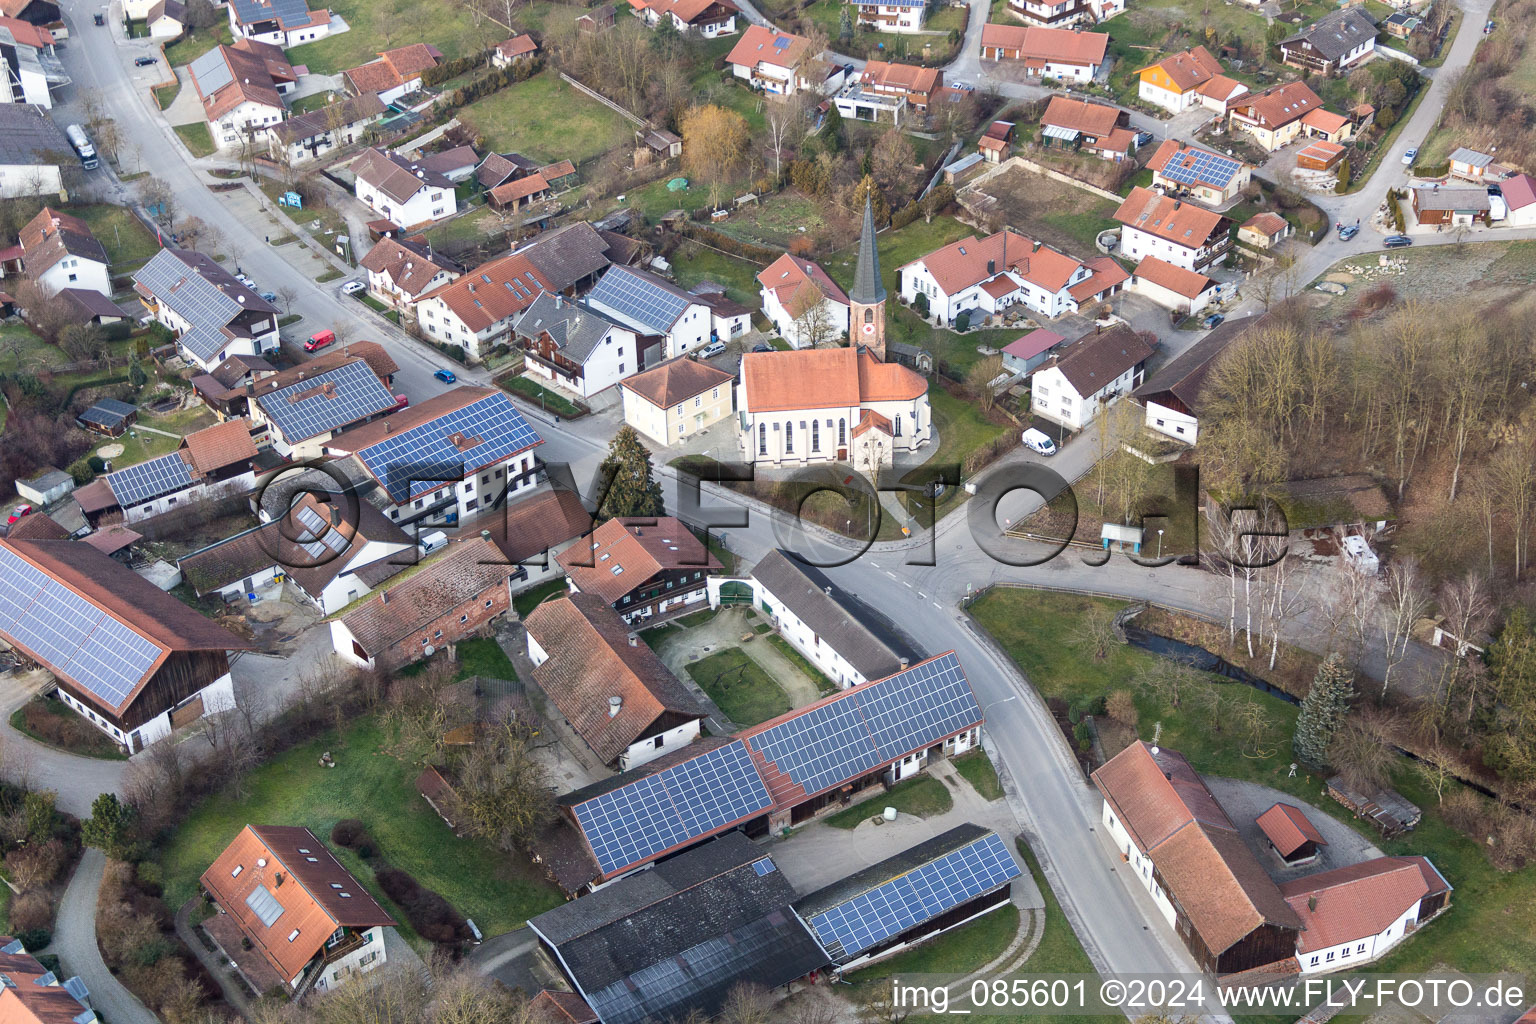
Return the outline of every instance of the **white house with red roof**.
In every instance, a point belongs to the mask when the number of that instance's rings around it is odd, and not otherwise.
[[[1188,270],[1152,256],[1142,258],[1132,276],[1127,289],[1146,296],[1164,307],[1173,311],[1192,315],[1236,293],[1236,284],[1223,284],[1195,271]]]
[[[1428,859],[1421,856],[1382,857],[1281,883],[1280,891],[1302,924],[1295,958],[1303,974],[1328,973],[1377,959],[1447,906],[1452,887]]]
[[[846,294],[819,265],[812,261],[784,254],[758,275],[764,315],[772,322],[777,333],[797,349],[813,348],[846,335],[849,328],[850,304]]]
[[[1087,82],[1091,81],[1105,61],[1109,36],[1103,33],[1083,32],[1066,29],[997,23],[988,23],[983,28],[981,39],[982,59],[1023,61],[1027,74],[1066,81]]]
[[[348,30],[346,23],[333,19],[329,9],[311,10],[303,0],[229,0],[227,7],[231,32],[237,38],[247,38],[286,49],[317,40],[335,32]]]
[[[996,313],[1016,303],[1049,318],[1075,312],[1118,291],[1130,276],[1112,259],[1104,256],[1083,262],[1006,228],[982,240],[972,235],[899,267],[900,296],[910,306],[920,294],[926,297],[930,316],[940,325],[952,323],[961,312]]]
[[[1151,255],[1184,270],[1199,271],[1225,260],[1230,248],[1232,221],[1222,215],[1187,202],[1137,186],[1131,192],[1113,216],[1122,225],[1120,251],[1123,258],[1141,260]]]
[[[1093,421],[1109,405],[1141,384],[1147,362],[1155,352],[1154,348],[1126,324],[1122,323],[1106,330],[1089,333],[1061,349],[1033,374],[1031,389],[1032,412],[1072,430],[1080,430]]]
[[[1029,25],[1042,27],[1067,28],[1077,24],[1101,22],[1125,11],[1125,0],[1009,0],[1008,10]]]
[[[856,469],[874,469],[892,464],[895,454],[915,451],[932,440],[932,426],[926,378],[898,364],[881,362],[860,347],[750,353],[743,357],[737,403],[742,451],[747,462],[775,465],[852,461]]]
[[[1536,180],[1529,175],[1521,173],[1506,179],[1501,183],[1501,189],[1507,212],[1504,224],[1509,227],[1527,227],[1536,225]]]
[[[809,40],[803,37],[773,30],[765,26],[750,25],[725,59],[735,76],[754,88],[773,94],[788,96],[800,90],[816,88],[820,84],[804,73],[819,55],[810,52]]]
[[[739,9],[732,0],[629,0],[630,5],[649,27],[653,28],[666,18],[681,33],[696,32],[704,38],[715,38],[736,32],[736,16]]]
[[[219,45],[191,62],[188,71],[199,98],[215,146],[221,149],[237,147],[249,141],[268,141],[272,128],[284,120],[287,112],[283,95],[296,84],[297,75],[278,47],[251,39],[239,39],[233,46]]]

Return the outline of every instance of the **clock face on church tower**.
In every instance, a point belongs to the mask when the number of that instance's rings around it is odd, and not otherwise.
[[[863,325],[863,333],[866,335],[873,335],[876,329],[875,324],[871,322]]]

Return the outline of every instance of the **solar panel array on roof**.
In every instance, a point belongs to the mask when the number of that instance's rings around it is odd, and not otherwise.
[[[940,915],[1015,878],[1021,873],[998,834],[990,833],[976,841],[858,895],[809,919],[809,924],[833,960],[842,963],[904,931]]]
[[[339,553],[343,551],[349,546],[350,542],[339,530],[335,529],[312,507],[305,506],[299,509],[295,516],[306,529],[309,536],[316,538],[332,551]]]
[[[0,548],[0,632],[47,664],[51,669],[89,690],[113,707],[120,707],[162,654],[163,649],[31,564],[9,549]]]
[[[982,721],[982,715],[956,656],[952,651],[881,680],[856,687],[842,696],[746,738],[752,749],[769,760],[808,795],[814,795]]]
[[[119,505],[126,508],[189,486],[193,483],[192,469],[179,453],[172,453],[108,474],[106,479]]]
[[[604,873],[610,875],[718,829],[767,810],[772,801],[744,744],[737,740],[574,806],[573,812]]]
[[[134,280],[152,293],[157,300],[194,325],[223,325],[229,323],[246,307],[202,276],[170,250],[162,248],[147,264],[134,274]]]
[[[356,454],[396,501],[403,501],[438,488],[444,480],[455,480],[475,469],[498,462],[538,443],[541,439],[504,394],[497,393],[360,449]],[[466,443],[463,447],[455,443],[456,435]]]
[[[257,398],[256,404],[290,445],[326,432],[339,429],[394,407],[396,400],[365,361],[359,359]]]
[[[1177,154],[1168,160],[1160,173],[1163,177],[1180,184],[1187,185],[1201,183],[1210,184],[1224,187],[1242,167],[1241,162],[1225,156],[1201,150],[1188,150]]]
[[[642,327],[651,333],[666,334],[693,301],[676,293],[662,282],[644,276],[626,267],[613,266],[604,274],[587,298],[588,303],[605,313],[617,315]]]
[[[77,418],[81,421],[109,427],[115,426],[137,411],[135,407],[114,400],[104,399],[82,412]]]
[[[227,62],[219,48],[215,47],[196,59],[191,63],[190,70],[205,98],[210,97],[218,90],[232,83],[234,79]]]
[[[250,25],[273,19],[280,21],[286,28],[305,24],[312,18],[303,0],[231,0],[238,17],[242,23]]]

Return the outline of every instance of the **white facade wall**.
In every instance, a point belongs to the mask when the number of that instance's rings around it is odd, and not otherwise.
[[[497,321],[478,331],[471,331],[439,296],[417,303],[418,322],[432,339],[463,347],[470,362],[478,362],[496,345],[509,341],[516,321],[521,314],[516,313]]]
[[[1154,878],[1154,870],[1151,858],[1144,856],[1116,816],[1107,800],[1102,807],[1102,820],[1117,849],[1124,855],[1138,881],[1152,896],[1157,909],[1170,927],[1175,927],[1177,914],[1168,896]]]
[[[416,545],[409,542],[391,542],[367,541],[361,550],[355,554],[346,567],[317,595],[309,595],[326,616],[334,614],[353,601],[369,593],[372,589],[356,577],[354,569],[402,552],[407,552]],[[406,563],[411,560],[409,555],[401,555],[399,561]]]
[[[31,196],[46,196],[59,195],[63,192],[61,172],[59,166],[38,164],[0,164],[0,198],[13,198]]]
[[[866,6],[859,6],[856,18],[857,23],[875,25],[879,31],[887,31],[901,33],[912,33],[921,31],[927,11],[927,7],[896,6],[881,4],[876,6],[872,17]]]
[[[766,587],[752,580],[757,605],[770,615],[782,636],[817,668],[844,689],[869,681],[829,644],[822,641],[819,635],[811,625],[803,621]]]
[[[1194,314],[1205,308],[1217,299],[1218,291],[1216,287],[1207,288],[1193,299],[1141,277],[1133,275],[1127,290],[1133,291],[1146,297],[1167,309]]]
[[[777,333],[797,349],[810,348],[813,339],[805,336],[793,315],[780,301],[774,290],[765,287],[760,290],[764,315],[772,322]],[[850,305],[824,298],[820,304],[822,312],[819,316],[827,323],[826,341],[834,340],[849,332]]]
[[[354,184],[357,198],[371,209],[404,228],[453,216],[456,211],[455,190],[451,187],[443,187],[423,185],[404,202],[398,202],[377,189],[374,185],[359,177]]]
[[[397,287],[392,277],[386,272],[367,271],[368,293],[378,300],[395,308],[410,311],[415,304],[417,296],[450,282],[458,276],[447,271],[440,271],[414,296]]]
[[[792,69],[759,61],[756,65],[732,64],[734,76],[748,83],[751,87],[761,89],[771,94],[788,96],[804,86]]]
[[[1138,98],[1144,101],[1168,110],[1174,113],[1178,113],[1194,105],[1199,99],[1199,94],[1193,89],[1180,94],[1141,79],[1138,90]]]
[[[589,398],[638,372],[640,359],[637,335],[631,331],[611,327],[601,343],[595,346],[582,365],[583,373],[581,377],[568,376],[531,357],[524,362],[526,370],[581,394],[583,398]]]
[[[377,969],[387,961],[387,954],[382,926],[374,926],[362,933],[363,945],[325,966],[324,973],[317,979],[314,986],[317,991],[330,991],[342,986],[355,976]]]
[[[1073,430],[1080,429],[1093,421],[1099,413],[1119,396],[1133,389],[1138,383],[1137,368],[1133,367],[1090,396],[1080,396],[1057,366],[1052,366],[1036,371],[1032,379],[1032,408],[1035,413]]]
[[[345,662],[366,669],[373,669],[374,659],[359,655],[354,648],[355,637],[341,619],[334,619],[329,624],[334,652]]]
[[[216,121],[209,121],[209,128],[216,146],[220,150],[239,148],[247,139],[247,128],[252,141],[265,144],[270,138],[270,127],[282,121],[287,114],[284,108],[244,101]]]
[[[1153,256],[1187,270],[1198,271],[1208,262],[1218,263],[1225,259],[1225,252],[1218,260],[1210,261],[1208,253],[1209,247],[1193,248],[1169,241],[1129,225],[1122,225],[1120,250],[1122,258],[1137,261],[1148,256]]]
[[[239,24],[234,6],[232,4],[227,7],[232,33],[236,39],[243,37],[262,42],[267,42],[285,49],[319,39],[329,34],[331,27],[331,23],[307,26],[289,31],[278,29],[258,33],[253,27]],[[277,24],[274,22],[265,22],[261,24]],[[146,13],[149,5],[145,5]]]
[[[1410,924],[1417,922],[1421,901],[1416,901],[1380,934],[1354,938],[1348,942],[1306,953],[1297,953],[1296,960],[1303,974],[1318,974],[1341,970],[1378,958],[1399,943],[1407,933]]]
[[[713,329],[713,317],[711,308],[699,303],[689,305],[665,336],[664,349],[666,359],[675,358],[709,343]]]
[[[1099,65],[1048,61],[1041,67],[1040,78],[1053,78],[1065,81],[1084,83],[1092,81]]]
[[[61,700],[115,741],[134,749],[141,749],[171,734],[171,708],[166,709],[127,734],[97,714],[95,707],[74,698],[61,687],[56,691]],[[181,703],[184,705],[201,696],[203,702],[203,716],[233,710],[236,706],[231,674],[227,672]],[[138,747],[132,746],[137,737]]]
[[[235,494],[247,493],[255,489],[255,469],[215,483],[195,483],[190,487],[123,509],[124,524],[133,524],[190,504]]]
[[[920,292],[928,296],[929,314],[941,323],[951,323],[961,311],[977,308],[991,314],[1015,302],[1022,303],[1041,316],[1052,318],[1077,311],[1078,305],[1067,290],[1089,277],[1091,272],[1082,265],[1060,291],[1050,292],[1012,273],[1006,275],[1016,288],[999,299],[995,299],[977,283],[950,294],[943,291],[921,261],[900,269],[900,294],[903,301],[910,304]]]
[[[651,736],[642,737],[628,747],[620,756],[618,765],[621,772],[644,764],[664,754],[684,747],[700,736],[700,720],[694,719],[684,724]]]
[[[245,598],[248,593],[259,593],[276,582],[277,577],[283,573],[283,568],[275,564],[215,591],[221,597],[227,601]]]
[[[1198,421],[1195,417],[1152,401],[1147,401],[1145,425],[1150,429],[1192,445],[1196,443],[1198,438]]]
[[[507,501],[537,485],[532,474],[535,458],[532,451],[526,451],[494,465],[485,467],[457,482],[445,481],[433,491],[414,498],[409,503],[388,506],[387,512],[392,520],[409,521],[426,514],[426,510],[447,498],[450,492],[454,495],[460,524],[482,511],[482,495],[487,509],[502,492],[508,478],[527,477],[507,491]],[[432,514],[440,516],[451,510],[445,508]]]
[[[40,284],[55,293],[65,288],[80,288],[97,292],[110,297],[112,292],[107,264],[69,254],[37,278]]]
[[[7,91],[4,102],[19,102],[38,105],[46,109],[52,109],[52,99],[45,76],[33,68],[19,67],[12,73],[13,79],[12,89]],[[14,98],[15,83],[20,85],[22,94],[20,98]]]
[[[740,441],[746,461],[774,465],[837,462],[840,450],[845,451],[844,462],[853,460],[861,439],[852,436],[861,416],[861,407],[841,407],[756,413],[750,411],[745,385],[738,385],[738,407],[741,411]],[[915,450],[931,438],[931,418],[928,395],[924,394],[912,401],[872,403],[866,406],[891,420],[893,427],[892,445],[895,451],[905,452]],[[895,433],[899,419],[900,434]]]

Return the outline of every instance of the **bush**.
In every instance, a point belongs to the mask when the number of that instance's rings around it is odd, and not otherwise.
[[[49,886],[58,876],[68,858],[65,846],[59,839],[55,838],[43,843],[31,845],[7,854],[5,858],[6,869],[14,883],[22,890],[39,889]]]
[[[419,935],[435,943],[450,944],[471,938],[467,923],[440,894],[421,886],[408,872],[395,868],[380,868],[374,875],[387,896],[401,908],[411,926]]]
[[[28,930],[15,929],[13,923],[14,938],[22,942],[24,948],[31,953],[51,945],[53,935],[49,928],[26,929]]]
[[[99,474],[106,471],[106,461],[97,455],[91,455],[86,460],[89,467],[93,473]]]
[[[913,300],[912,305],[913,309],[921,316],[925,318],[929,315],[929,300],[927,294],[923,292],[917,292]]]
[[[954,321],[954,327],[955,331],[963,333],[970,327],[970,315],[968,311],[957,315]]]
[[[345,848],[351,849],[355,848],[359,841],[368,835],[366,827],[359,819],[344,819],[337,822],[331,831],[331,841]]]
[[[923,213],[921,203],[911,202],[894,212],[891,217],[891,228],[900,229],[910,224]]]
[[[1092,747],[1093,733],[1088,721],[1080,721],[1074,726],[1073,735],[1081,752],[1088,752]]]
[[[10,909],[11,929],[19,935],[23,933],[51,930],[54,914],[51,902],[45,894],[33,892],[25,892],[14,897]]]
[[[1423,178],[1437,178],[1446,176],[1449,172],[1450,164],[1449,159],[1435,164],[1415,164],[1412,169],[1413,176]]]

